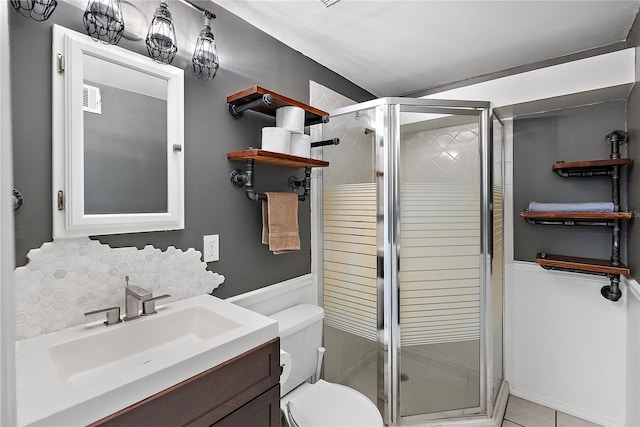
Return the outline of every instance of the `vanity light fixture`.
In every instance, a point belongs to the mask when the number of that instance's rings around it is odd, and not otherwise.
[[[57,5],[57,0],[11,0],[11,3],[14,9],[24,17],[31,18],[37,21],[44,21],[48,19],[55,9]]]
[[[83,19],[84,25],[88,34],[93,40],[115,45],[119,42],[123,34],[125,25],[124,22],[120,0],[89,0],[87,7],[83,15]]]
[[[176,36],[171,14],[165,1],[161,1],[159,6],[155,12],[146,37],[146,44],[149,55],[154,61],[165,64],[170,64],[173,60],[177,51],[177,47]]]
[[[192,59],[193,69],[194,74],[199,78],[203,80],[213,80],[219,67],[219,60],[217,50],[215,43],[214,35],[211,30],[210,21],[216,17],[210,11],[203,10],[204,24],[197,40]]]

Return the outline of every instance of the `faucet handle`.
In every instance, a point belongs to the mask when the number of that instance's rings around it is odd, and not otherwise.
[[[92,315],[102,313],[106,313],[106,321],[102,322],[107,326],[111,326],[111,325],[120,323],[122,321],[120,318],[120,307],[117,306],[113,307],[95,310],[84,313],[87,317]]]
[[[155,302],[158,300],[170,297],[172,295],[166,294],[162,295],[143,300],[142,303],[142,315],[149,315],[157,313],[155,309]]]

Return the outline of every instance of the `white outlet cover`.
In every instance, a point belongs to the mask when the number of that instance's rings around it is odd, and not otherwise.
[[[213,262],[219,260],[219,235],[207,235],[203,236],[203,257],[204,262]]]

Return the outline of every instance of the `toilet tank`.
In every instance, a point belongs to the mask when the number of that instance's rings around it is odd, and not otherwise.
[[[317,348],[322,344],[322,321],[325,313],[322,308],[311,304],[300,304],[268,316],[278,321],[279,332],[281,349],[290,354],[291,358],[291,373],[287,380],[281,384],[281,397],[310,378],[315,374],[317,355]]]

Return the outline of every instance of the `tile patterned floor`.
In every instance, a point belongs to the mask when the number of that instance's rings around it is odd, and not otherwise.
[[[565,413],[548,408],[515,396],[510,396],[508,402],[502,427],[602,427],[598,425],[572,416]]]

